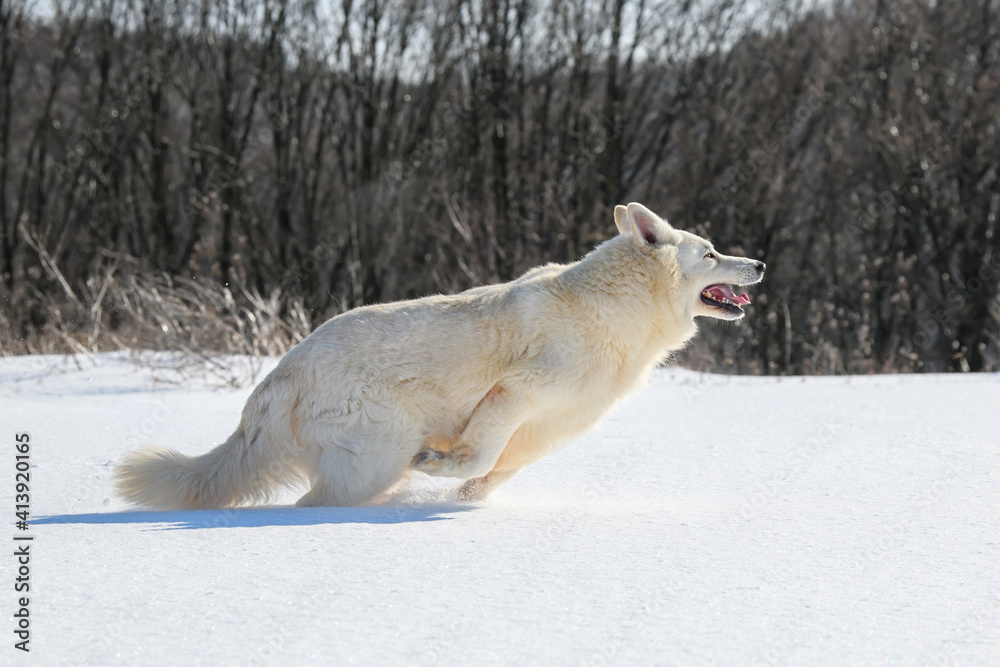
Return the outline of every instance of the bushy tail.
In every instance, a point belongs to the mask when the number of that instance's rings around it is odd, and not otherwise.
[[[131,452],[114,468],[114,486],[119,496],[132,503],[156,509],[198,509],[221,508],[267,500],[275,487],[302,481],[303,473],[298,466],[298,450],[291,424],[295,397],[287,393],[291,383],[276,370],[259,385],[246,404],[239,427],[225,442],[206,454],[192,457],[164,448],[152,448]]]

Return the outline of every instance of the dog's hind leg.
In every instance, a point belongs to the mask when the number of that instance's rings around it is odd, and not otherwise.
[[[318,454],[310,471],[311,489],[295,504],[302,507],[329,506],[355,506],[364,504],[379,496],[398,482],[406,472],[414,455],[420,448],[422,441],[418,431],[405,425],[366,421],[349,429],[338,423],[335,428],[318,429],[315,422],[309,438],[317,445]]]
[[[394,445],[382,441],[373,443],[371,448],[383,451],[357,451],[351,448],[337,445],[328,445],[320,456],[317,467],[311,476],[311,489],[295,505],[302,507],[331,506],[360,506],[384,493],[399,481],[408,468],[409,457],[393,456]]]

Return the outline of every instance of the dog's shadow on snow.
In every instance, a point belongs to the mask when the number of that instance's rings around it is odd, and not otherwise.
[[[32,520],[31,525],[86,524],[146,524],[156,530],[223,528],[250,528],[272,526],[307,526],[333,524],[367,524],[384,525],[447,520],[449,515],[476,509],[475,505],[452,502],[439,502],[424,504],[390,504],[351,508],[328,507],[320,508],[271,507],[187,511],[139,511],[53,515]]]

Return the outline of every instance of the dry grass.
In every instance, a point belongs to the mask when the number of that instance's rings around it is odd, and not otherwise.
[[[1,294],[11,307],[0,309],[0,355],[41,354],[63,354],[88,356],[105,351],[127,351],[136,364],[186,373],[211,374],[216,380],[236,386],[255,381],[265,357],[281,356],[310,333],[312,324],[300,298],[286,298],[279,288],[265,296],[239,282],[232,288],[213,281],[199,281],[162,275],[144,276],[137,272],[132,258],[107,258],[79,293],[72,291],[53,260],[43,262],[47,273],[63,290],[45,294],[28,281],[22,294]],[[245,365],[231,363],[236,357],[250,360],[249,374]],[[172,354],[147,354],[154,350]]]

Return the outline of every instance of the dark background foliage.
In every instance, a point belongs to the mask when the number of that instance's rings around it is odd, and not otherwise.
[[[0,0],[0,334],[3,353],[144,347],[280,352],[325,318],[352,307],[506,280],[541,262],[574,260],[614,232],[613,205],[640,200],[679,227],[709,236],[725,252],[764,258],[770,269],[741,325],[705,322],[702,336],[678,361],[705,370],[772,374],[1000,370],[998,120],[998,1],[844,0],[807,11],[799,2],[659,2],[652,0],[344,0],[339,5],[297,1],[85,0],[52,4],[48,12],[25,13],[21,3]]]

